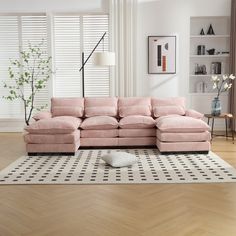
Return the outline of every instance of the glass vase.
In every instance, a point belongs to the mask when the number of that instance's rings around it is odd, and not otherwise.
[[[219,97],[215,97],[212,101],[211,108],[211,114],[214,116],[219,116],[221,113],[221,105]]]

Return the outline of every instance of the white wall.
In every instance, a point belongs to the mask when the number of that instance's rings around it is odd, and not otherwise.
[[[162,97],[177,96],[183,96],[187,97],[189,84],[188,85],[189,76],[189,56],[190,16],[225,16],[230,15],[230,8],[231,0],[145,0],[139,0],[138,9],[138,40],[137,44],[138,68],[137,74],[138,76],[137,95],[146,96],[158,96]],[[147,37],[150,35],[177,35],[177,71],[176,75],[152,75],[148,74],[148,70]]]
[[[105,12],[103,11],[108,12],[108,0],[0,0],[0,13],[6,13],[11,12],[15,13],[40,12]]]

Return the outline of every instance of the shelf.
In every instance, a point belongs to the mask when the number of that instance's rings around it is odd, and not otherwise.
[[[189,93],[189,95],[194,96],[210,96],[215,95],[216,97],[216,92],[208,93],[199,93],[195,92],[197,93]],[[228,93],[223,93],[225,94],[221,94],[220,96],[228,96]]]
[[[230,35],[191,35],[190,38],[230,38]]]
[[[213,74],[199,75],[191,74],[188,76],[193,77],[208,77],[217,76],[221,76],[224,74]]]
[[[190,58],[227,58],[231,55],[227,54],[221,54],[217,55],[190,55]]]

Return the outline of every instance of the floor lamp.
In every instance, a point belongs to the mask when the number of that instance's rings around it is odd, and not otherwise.
[[[85,81],[84,72],[84,68],[86,64],[90,58],[93,54],[94,52],[94,64],[100,66],[108,66],[115,65],[115,53],[113,52],[104,51],[104,38],[106,34],[106,31],[99,40],[85,61],[84,58],[84,52],[82,52],[82,65],[79,71],[82,71],[82,90],[83,88],[82,94],[84,98],[85,92],[85,87],[84,83]],[[103,51],[101,52],[95,52],[96,49],[103,40]]]

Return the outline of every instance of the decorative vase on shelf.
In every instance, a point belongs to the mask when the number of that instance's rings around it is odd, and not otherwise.
[[[212,100],[211,113],[213,116],[219,116],[221,113],[221,105],[219,97],[216,97]]]

